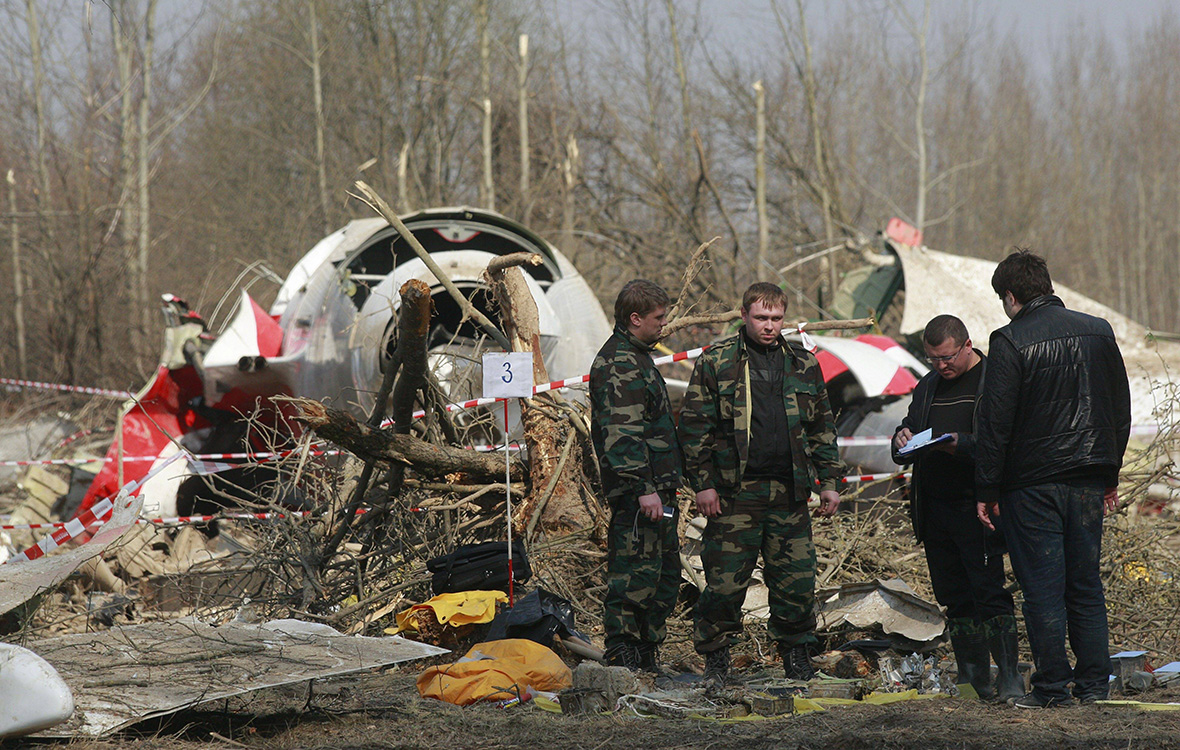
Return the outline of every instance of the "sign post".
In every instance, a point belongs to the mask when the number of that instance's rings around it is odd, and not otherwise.
[[[510,606],[514,606],[514,588],[511,496],[509,420],[508,398],[530,398],[533,393],[533,352],[497,352],[483,354],[483,397],[504,399],[504,442],[508,553],[509,599]]]

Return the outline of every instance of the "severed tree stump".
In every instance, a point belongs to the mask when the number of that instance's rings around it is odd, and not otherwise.
[[[543,530],[570,530],[596,526],[598,519],[592,510],[596,504],[586,491],[581,475],[583,443],[571,436],[572,427],[567,419],[556,419],[551,415],[562,399],[555,392],[548,392],[521,401],[521,415],[529,461],[530,494],[520,501],[514,519],[514,532],[525,535],[539,524]],[[540,256],[520,253],[498,258],[489,263],[487,273],[494,297],[500,309],[501,323],[515,351],[533,353],[533,383],[547,383],[550,379],[541,354],[538,311],[519,265],[526,263],[536,265],[541,262]],[[534,401],[543,404],[547,401],[550,409],[546,411],[534,405]]]

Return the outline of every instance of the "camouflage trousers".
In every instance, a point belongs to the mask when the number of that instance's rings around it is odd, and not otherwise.
[[[814,589],[816,558],[811,532],[811,522],[805,502],[794,502],[792,488],[781,482],[770,480],[745,480],[735,496],[721,496],[721,515],[709,519],[704,533],[702,558],[707,584],[696,606],[694,644],[698,653],[707,653],[736,642],[742,630],[742,607],[748,585],[760,553],[763,560],[763,580],[767,587],[770,613],[768,627],[770,637],[783,647],[815,643]]]
[[[608,535],[607,590],[604,599],[603,623],[606,649],[629,640],[660,644],[666,636],[665,622],[676,604],[681,579],[677,517],[653,521],[640,514],[637,498],[614,500],[610,529]],[[674,492],[661,492],[664,504],[675,507]]]

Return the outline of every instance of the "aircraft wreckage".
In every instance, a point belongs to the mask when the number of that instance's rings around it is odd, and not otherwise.
[[[430,286],[435,310],[428,341],[431,366],[452,401],[475,397],[481,380],[478,352],[492,348],[423,262],[384,218],[356,220],[320,241],[292,269],[267,312],[243,291],[237,313],[220,336],[210,335],[203,320],[180,299],[165,294],[166,348],[157,372],[122,414],[123,456],[154,457],[157,465],[182,448],[196,454],[236,454],[273,449],[277,434],[289,445],[296,437],[274,395],[299,396],[329,401],[362,417],[368,413],[393,346],[399,287],[412,278]],[[914,231],[895,219],[878,241],[859,248],[867,264],[848,273],[832,306],[837,317],[850,319],[873,314],[897,339],[874,333],[853,338],[813,336],[842,438],[889,435],[907,411],[910,391],[927,369],[898,339],[918,351],[924,323],[938,313],[954,313],[965,321],[976,345],[985,349],[989,331],[1007,322],[988,284],[994,263],[925,249]],[[462,207],[425,210],[405,216],[402,222],[477,309],[497,321],[483,273],[492,258],[524,251],[541,255],[542,264],[523,269],[540,317],[541,349],[547,370],[555,380],[584,375],[611,327],[596,297],[575,267],[556,247],[522,225],[491,211]],[[1136,424],[1149,421],[1154,405],[1151,384],[1165,379],[1167,366],[1180,364],[1180,346],[1167,343],[1156,349],[1141,326],[1071,290],[1057,286],[1067,305],[1111,320],[1131,372]],[[204,473],[221,472],[222,481],[250,486],[275,479],[275,469],[257,465],[212,467],[193,462],[176,462],[142,487],[147,517],[200,513]],[[152,461],[118,463],[118,440],[79,506],[83,508],[116,493],[120,484],[146,475]],[[887,446],[878,441],[848,441],[842,452],[848,464],[870,471],[893,471]],[[292,488],[281,500],[296,508],[307,502]],[[519,430],[519,411],[509,415],[509,434]],[[673,391],[684,387],[683,381],[668,381]]]

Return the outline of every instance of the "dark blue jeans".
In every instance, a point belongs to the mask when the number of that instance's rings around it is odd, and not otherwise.
[[[1023,609],[1028,637],[1036,668],[1031,680],[1034,693],[1045,699],[1067,698],[1070,694],[1068,684],[1073,681],[1073,695],[1079,698],[1107,698],[1110,669],[1107,614],[1099,564],[1103,519],[1103,487],[1101,481],[1077,480],[1059,483],[1048,483],[1005,492],[1001,499],[1002,525],[1012,565],[1024,593]],[[1076,663],[1072,671],[1065,648],[1067,635]]]

